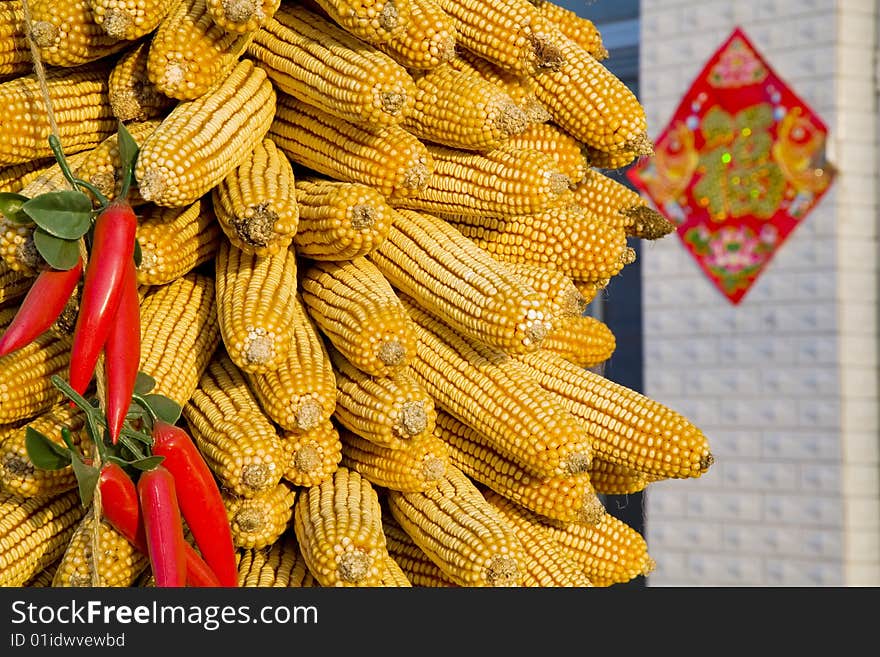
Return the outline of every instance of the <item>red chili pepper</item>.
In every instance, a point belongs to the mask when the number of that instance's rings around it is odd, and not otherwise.
[[[161,465],[141,473],[137,483],[138,495],[142,512],[149,557],[157,587],[184,587],[186,582],[186,571],[185,542],[181,517],[176,494],[174,478],[170,471]]]
[[[133,208],[125,201],[117,200],[110,203],[97,217],[94,228],[90,256],[86,268],[81,302],[74,333],[69,367],[71,387],[79,393],[84,394],[111,329],[122,292],[126,269],[133,257],[137,223]]]
[[[144,554],[148,554],[148,550],[144,526],[141,521],[138,495],[135,484],[122,467],[114,462],[103,463],[100,473],[99,482],[101,494],[103,516],[111,525]],[[192,587],[217,587],[221,586],[217,577],[199,554],[187,542],[185,546],[186,558],[186,574],[187,584]]]
[[[123,282],[122,296],[105,344],[106,409],[105,413],[112,442],[116,443],[130,405],[138,372],[140,359],[140,314],[135,265],[133,259],[129,259]]]
[[[74,291],[82,273],[82,261],[80,258],[70,270],[45,269],[39,274],[31,285],[17,312],[0,339],[0,358],[30,343],[49,328],[57,320]]]
[[[238,574],[232,535],[225,507],[214,476],[189,434],[181,428],[158,419],[153,425],[152,434],[153,440],[152,455],[165,457],[161,464],[174,475],[179,507],[198,547],[208,565],[214,570],[222,586],[237,587]]]

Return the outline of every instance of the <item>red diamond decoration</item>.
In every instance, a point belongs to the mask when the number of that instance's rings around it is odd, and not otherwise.
[[[666,128],[654,142],[655,154],[633,165],[627,172],[628,179],[676,226],[680,240],[721,293],[735,305],[740,302],[789,235],[813,209],[830,186],[837,172],[825,157],[827,129],[824,123],[773,71],[739,27],[714,54],[692,84]]]

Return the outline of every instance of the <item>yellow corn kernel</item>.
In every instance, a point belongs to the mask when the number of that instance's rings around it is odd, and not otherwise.
[[[595,587],[608,587],[618,583],[628,582],[637,577],[648,575],[656,565],[648,550],[647,543],[641,534],[621,520],[606,512],[600,522],[594,526],[538,520],[540,525],[568,558],[577,563],[583,572]]]
[[[386,537],[386,545],[390,556],[401,569],[413,586],[437,588],[442,587],[454,587],[458,586],[413,540],[400,526],[390,513],[385,513],[383,517],[383,531]]]
[[[264,26],[273,16],[278,11],[281,0],[207,0],[207,9],[213,21],[220,27],[229,32],[245,33],[255,31]]]
[[[293,317],[286,329],[291,335],[288,356],[273,370],[262,372],[244,372],[264,411],[273,421],[285,430],[299,432],[312,430],[331,417],[336,405],[336,381],[325,345],[317,327],[309,316],[298,294],[293,300]]]
[[[137,268],[137,280],[139,285],[163,285],[174,281],[214,258],[222,239],[222,232],[214,215],[210,198],[203,197],[188,207],[178,208],[164,208],[152,205],[141,211],[136,234],[141,250],[141,261]]]
[[[38,177],[53,166],[57,162],[53,159],[42,158],[24,162],[17,164],[0,168],[0,192],[9,192],[16,193],[25,187],[32,180]]]
[[[476,217],[460,214],[442,216],[477,246],[498,260],[507,263],[532,263],[556,270],[574,279],[592,279],[609,278],[617,274],[623,266],[621,258],[626,248],[626,235],[622,229],[609,226],[583,208],[574,204],[567,204],[534,214]]]
[[[376,45],[387,41],[400,31],[410,18],[410,0],[316,0],[316,4],[336,23],[352,34],[368,44]]]
[[[478,247],[447,222],[439,217],[425,213],[401,209],[397,213],[389,236],[367,257],[396,289],[412,298],[422,307],[465,334],[487,344],[509,352],[529,351],[537,348],[550,327],[545,308],[538,293],[522,283],[506,266]]]
[[[377,445],[348,430],[342,430],[340,434],[342,442],[342,458],[341,465],[359,473],[375,485],[386,489],[404,492],[415,492],[424,491],[436,485],[445,474],[449,459],[448,449],[445,442],[431,433],[400,448],[392,449]]]
[[[4,259],[0,259],[0,309],[10,305],[17,304],[21,298],[25,296],[29,290],[33,282],[33,278],[21,271],[17,271],[9,266]]]
[[[368,374],[376,376],[387,376],[407,365],[415,351],[415,330],[394,289],[375,264],[362,256],[352,260],[315,262],[308,266],[299,278],[300,291],[307,310],[323,334],[350,363]]]
[[[337,351],[331,348],[330,356],[335,374],[338,394],[334,417],[342,426],[381,447],[392,449],[400,449],[432,433],[436,417],[436,411],[433,400],[415,379],[409,366],[386,377],[374,377],[353,366]]]
[[[533,475],[515,461],[498,452],[486,437],[444,411],[439,411],[435,435],[447,444],[450,462],[475,481],[542,516],[566,521],[592,524],[598,521],[604,509],[591,484],[588,472],[550,477],[537,477]]]
[[[31,55],[26,36],[26,29],[23,6],[19,1],[0,3],[0,78],[17,76],[30,71],[32,68]]]
[[[48,565],[33,576],[25,583],[21,586],[27,587],[36,588],[38,587],[45,588],[51,587],[54,576],[57,569],[60,564],[60,557],[59,559]]]
[[[600,292],[605,289],[610,281],[610,278],[604,278],[600,279],[573,279],[574,285],[582,295],[587,304],[593,301]]]
[[[249,498],[244,498],[227,493],[222,494],[223,499],[231,529],[234,545],[239,548],[252,549],[264,548],[276,542],[287,529],[292,518],[297,489],[283,481],[274,488]]]
[[[78,491],[73,490],[56,495],[22,498],[0,490],[0,587],[19,587],[62,556],[78,523],[84,514]]]
[[[409,0],[410,8],[409,20],[405,21],[402,28],[394,31],[389,39],[375,46],[408,69],[415,70],[428,70],[442,64],[455,56],[456,35],[452,18],[441,9],[435,0]]]
[[[545,587],[593,587],[592,583],[574,560],[568,557],[557,543],[551,539],[538,524],[539,516],[495,491],[490,490],[483,493],[486,499],[514,529],[515,533],[526,553],[524,586]]]
[[[381,587],[407,587],[411,588],[413,586],[406,574],[395,560],[389,556],[385,560],[385,573],[380,584]]]
[[[479,343],[466,339],[416,306],[412,301],[404,297],[405,306],[418,327],[419,342],[416,357],[411,366],[416,378],[434,399],[438,409],[446,411],[484,436],[492,447],[536,476],[543,477],[565,476],[587,471],[592,454],[591,437],[569,412],[519,366],[513,358]]]
[[[592,368],[606,362],[614,353],[616,346],[616,337],[605,323],[588,315],[559,317],[553,322],[553,326],[542,344],[541,348],[559,355],[579,367]]]
[[[25,424],[17,423],[0,427],[0,489],[20,497],[31,497],[58,494],[77,487],[77,481],[71,466],[50,470],[38,468],[32,463],[27,453],[26,440],[28,427],[39,432],[63,448],[64,442],[61,435],[62,428],[69,428],[72,442],[84,452],[89,453],[90,440],[84,440],[85,416],[77,409],[72,407],[65,401],[34,417]]]
[[[249,388],[243,374],[222,350],[216,353],[203,374],[196,390],[183,408],[183,415],[198,447],[220,484],[234,494],[249,498],[274,488],[280,482],[285,470],[286,459],[281,440],[274,425],[261,409]]]
[[[527,115],[503,89],[480,76],[457,68],[448,64],[443,64],[428,71],[414,74],[415,86],[415,101],[412,109],[403,120],[403,125],[409,132],[426,141],[466,150],[490,150],[499,146],[510,138],[524,132],[529,122]]]
[[[640,141],[636,147],[640,150],[637,152],[626,149],[618,149],[611,152],[607,152],[596,148],[585,146],[585,154],[590,165],[593,169],[612,170],[619,170],[638,160],[640,160],[653,155],[653,145],[649,140],[648,142]]]
[[[626,495],[642,491],[655,478],[623,465],[607,461],[598,457],[593,460],[590,469],[590,479],[597,493],[604,495]]]
[[[295,309],[297,266],[295,253],[287,249],[273,255],[260,256],[245,252],[230,244],[228,240],[221,240],[215,259],[217,308],[223,342],[230,357],[237,366],[246,372],[264,372],[276,369],[284,362],[290,350]]]
[[[553,121],[576,139],[593,148],[605,151],[628,150],[638,153],[650,151],[645,111],[633,92],[607,68],[582,47],[569,39],[563,39],[561,50],[565,64],[555,70],[549,70],[533,76],[536,96],[550,113]]]
[[[457,36],[457,43],[507,71],[519,75],[529,75],[557,68],[565,61],[559,45],[564,36],[552,22],[542,17],[535,6],[528,0],[437,0],[440,7],[453,18]]]
[[[255,36],[247,51],[262,67],[279,90],[337,118],[373,128],[398,123],[411,111],[417,89],[406,68],[384,53],[358,39],[328,19],[304,7],[283,5],[272,19]]]
[[[583,151],[581,143],[554,123],[537,123],[531,122],[521,133],[509,136],[499,147],[510,149],[530,149],[545,153],[554,158],[560,171],[575,185],[586,179],[590,174],[590,168]]]
[[[593,22],[587,18],[569,9],[549,0],[530,0],[537,8],[540,15],[552,21],[566,37],[576,42],[595,58],[600,61],[607,58],[609,54],[603,43],[602,36]]]
[[[0,358],[0,425],[12,423],[31,418],[50,409],[63,398],[61,391],[51,382],[50,377],[57,375],[67,379],[71,340],[52,331],[46,331],[30,343]],[[5,330],[18,310],[15,306],[0,310],[0,331]]]
[[[245,159],[263,138],[268,130],[275,112],[275,91],[265,73],[249,60],[244,59],[239,61],[220,83],[196,99],[178,104],[163,120],[159,127],[141,144],[134,172],[140,193],[144,199],[166,207],[178,207],[190,204],[213,188]]]
[[[341,181],[359,183],[371,186],[384,196],[398,198],[420,193],[426,186],[434,168],[432,158],[425,144],[398,124],[393,124],[375,129],[342,120],[283,93],[279,93],[276,114],[268,133],[293,162],[319,173]]]
[[[90,6],[90,0],[29,0],[31,21],[30,31],[43,63],[61,67],[73,67],[100,59],[124,49],[129,44],[119,37],[110,35],[96,22]]]
[[[104,139],[117,131],[117,123],[109,105],[107,80],[109,72],[109,65],[104,61],[71,68],[47,68],[46,73],[48,91],[53,107],[59,138],[67,156],[95,147]],[[0,106],[8,109],[0,126],[0,167],[53,156],[48,140],[51,130],[39,83],[35,74],[28,74],[0,83]]]
[[[590,435],[594,453],[607,461],[620,464],[651,475],[673,478],[700,477],[714,462],[706,436],[688,420],[673,410],[641,394],[567,361],[563,357],[548,351],[540,351],[533,354],[516,355],[514,359],[524,365],[532,379],[556,398],[557,402],[569,411]]]
[[[261,549],[247,549],[237,551],[238,559],[238,587],[302,587],[306,579],[312,579],[293,533],[289,532],[284,534],[267,548]]]
[[[338,429],[330,419],[324,419],[313,428],[303,431],[285,431],[282,435],[282,444],[287,456],[287,466],[283,476],[286,481],[298,486],[315,486],[331,478],[339,467],[342,457],[342,444]]]
[[[33,240],[35,224],[19,224],[10,220],[0,212],[0,256],[6,268],[30,278],[35,277],[47,264],[37,250]]]
[[[385,561],[388,557],[382,525],[382,511],[376,491],[368,481],[356,472],[340,466],[331,478],[317,485],[301,490],[294,507],[294,531],[309,569],[321,586],[348,586],[371,587],[380,585],[384,573]]]
[[[302,176],[295,183],[296,200],[300,215],[297,231],[293,238],[293,247],[298,255],[314,260],[344,260],[366,255],[372,251],[387,237],[394,219],[394,211],[387,203],[384,196],[374,188],[364,184],[344,182],[313,176]]]
[[[113,114],[119,120],[125,123],[132,121],[143,121],[164,116],[177,101],[160,92],[148,78],[147,67],[150,40],[146,38],[124,52],[117,58],[109,74],[108,87],[108,95]]]
[[[239,166],[228,174],[211,192],[217,221],[230,242],[239,249],[261,256],[278,253],[290,245],[298,226],[299,213],[294,191],[295,179],[291,163],[270,138],[264,138]]]
[[[154,392],[167,396],[180,405],[185,405],[194,392],[205,369],[221,338],[217,314],[213,279],[191,271],[167,284],[151,288],[141,303],[141,347],[140,370],[152,377],[156,383]]]
[[[154,31],[175,3],[175,0],[86,0],[94,22],[102,28],[106,34],[113,38],[130,41],[135,40]]]
[[[550,317],[551,325],[557,318],[582,314],[587,310],[588,302],[570,277],[554,269],[530,263],[508,263],[509,268],[529,286],[538,292],[545,300],[550,309]]]
[[[493,215],[501,216],[537,213],[558,206],[570,198],[570,180],[559,168],[552,156],[529,149],[506,149],[498,148],[484,152],[474,152],[428,143],[426,147],[433,162],[433,171],[423,189],[412,195],[388,199],[393,206],[434,213],[470,216]]]
[[[391,490],[387,491],[387,502],[390,513],[402,528],[412,539],[447,576],[460,586],[503,587],[520,586],[523,578],[526,555],[510,524],[490,505],[472,482],[456,466],[448,465],[445,476],[433,487],[423,492],[407,493]]]
[[[140,551],[104,519],[99,522],[97,543],[100,551],[96,559],[93,550],[95,533],[94,506],[90,508],[77,525],[68,543],[52,581],[52,587],[128,587],[133,585],[137,579],[150,565],[149,557]]]

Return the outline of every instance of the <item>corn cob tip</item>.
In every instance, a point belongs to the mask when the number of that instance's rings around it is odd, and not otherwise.
[[[318,426],[322,418],[323,410],[320,402],[313,398],[308,398],[301,401],[298,405],[294,413],[296,427],[303,431],[307,431]]]
[[[422,462],[422,477],[427,481],[438,481],[446,476],[446,467],[447,461],[435,455],[427,455]]]
[[[389,338],[383,340],[377,351],[377,357],[383,364],[389,367],[396,367],[401,365],[406,362],[407,353],[405,348],[397,338]]]
[[[35,44],[40,48],[50,48],[59,36],[59,28],[50,22],[41,20],[32,22],[31,27],[31,36]]]
[[[387,0],[384,4],[382,9],[378,17],[380,26],[382,30],[390,32],[396,29],[400,21],[400,15],[398,9],[394,0]]]
[[[606,510],[600,499],[592,491],[585,493],[582,507],[577,512],[577,522],[582,524],[595,526],[599,524],[603,518]]]
[[[234,23],[246,23],[253,17],[257,10],[257,4],[255,0],[222,0],[221,5],[225,18]]]
[[[410,436],[418,435],[426,430],[428,423],[428,418],[427,413],[422,402],[418,401],[408,401],[402,405],[400,413],[397,422],[397,427],[403,435]]]
[[[375,221],[376,210],[373,206],[366,204],[358,204],[351,207],[351,218],[350,222],[352,227],[356,230],[365,230],[374,225]]]
[[[646,576],[653,572],[656,568],[656,561],[650,556],[646,555],[645,560],[642,571],[641,570],[641,575]]]
[[[714,456],[710,453],[700,459],[700,466],[701,472],[705,473],[715,462]]]
[[[562,464],[563,470],[569,474],[574,475],[588,471],[592,462],[592,455],[588,452],[576,452],[569,455]]]
[[[554,195],[561,195],[573,188],[574,182],[566,175],[559,172],[550,172],[548,175],[550,190]]]
[[[518,562],[516,558],[508,555],[494,555],[491,559],[486,569],[485,574],[486,581],[490,587],[496,587],[517,586],[521,579],[521,574]]]
[[[275,227],[279,219],[278,214],[271,209],[268,203],[263,203],[248,208],[246,216],[237,219],[232,221],[236,233],[243,242],[254,247],[266,247],[275,234]]]
[[[307,474],[314,472],[320,468],[322,464],[322,459],[320,451],[318,447],[315,443],[309,443],[296,451],[293,462],[293,467],[298,471]]]
[[[105,13],[101,26],[106,34],[111,37],[118,39],[124,39],[133,26],[131,15],[127,10],[121,10],[117,8],[110,8]]]
[[[248,328],[242,353],[246,361],[250,364],[256,366],[267,364],[274,360],[275,356],[275,335],[266,331],[264,328],[249,326]]]
[[[523,344],[526,347],[533,347],[542,343],[551,329],[550,323],[544,319],[543,315],[532,317],[530,312],[525,325],[521,327],[524,333]]]
[[[363,580],[369,575],[372,565],[372,558],[360,549],[350,549],[340,556],[337,562],[337,570],[341,580],[350,583],[355,584]]]
[[[648,157],[654,155],[654,149],[653,144],[648,135],[643,132],[636,137],[625,144],[624,150],[632,153],[638,157]]]
[[[623,211],[624,215],[632,218],[633,224],[625,229],[628,236],[636,237],[641,239],[652,240],[659,239],[675,231],[677,227],[664,216],[658,212],[646,206],[638,206]]]
[[[419,191],[424,190],[427,185],[432,172],[428,166],[422,163],[417,163],[411,167],[405,172],[402,183],[402,187],[408,190],[415,191]]]
[[[620,261],[624,266],[632,264],[636,261],[636,254],[635,250],[631,247],[627,247],[620,252]]]
[[[237,525],[243,533],[254,533],[259,531],[266,523],[266,519],[263,513],[258,509],[251,507],[242,507],[236,511],[231,519],[231,523]]]
[[[525,131],[530,123],[530,119],[525,110],[511,100],[503,102],[500,107],[498,112],[493,119],[494,127],[507,136],[513,136],[518,135]]]
[[[263,463],[250,463],[241,468],[241,481],[244,486],[253,490],[264,490],[277,481],[277,477],[274,472],[274,468],[272,465]]]
[[[532,34],[530,38],[533,51],[536,63],[536,67],[538,71],[547,69],[556,70],[563,66],[565,62],[562,50],[550,39],[547,36],[539,34]]]
[[[407,99],[406,94],[393,91],[388,91],[381,94],[380,99],[381,105],[383,110],[390,115],[395,116],[399,114],[404,107]]]

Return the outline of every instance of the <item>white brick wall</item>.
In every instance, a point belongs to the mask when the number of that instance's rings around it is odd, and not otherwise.
[[[649,586],[880,586],[880,420],[878,416],[877,237],[877,109],[874,66],[877,16],[874,2],[863,0],[709,0],[642,0],[640,91],[652,137],[660,133],[694,76],[735,26],[741,26],[779,74],[824,119],[830,130],[829,156],[841,172],[831,191],[789,238],[739,306],[732,306],[717,292],[675,236],[643,246],[645,393],[690,417],[708,435],[717,463],[699,480],[671,480],[650,485],[646,493],[646,537],[658,569],[647,578]]]

